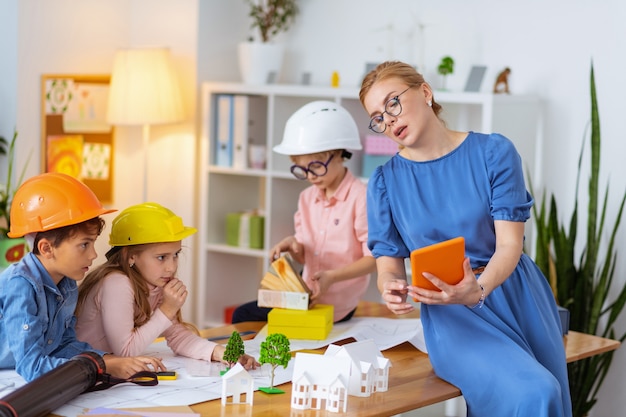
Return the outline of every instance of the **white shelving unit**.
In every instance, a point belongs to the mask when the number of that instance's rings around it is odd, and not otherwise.
[[[291,163],[288,157],[274,153],[271,148],[281,142],[285,123],[294,111],[310,101],[319,100],[335,101],[345,107],[355,118],[362,137],[368,134],[369,119],[358,99],[358,89],[289,85],[266,85],[254,86],[232,83],[202,83],[201,100],[201,134],[198,147],[198,164],[199,168],[197,225],[199,230],[198,235],[195,287],[193,291],[196,297],[194,322],[201,327],[223,324],[225,308],[256,299],[258,285],[270,262],[268,250],[284,237],[293,233],[293,215],[296,209],[298,195],[309,182],[296,180],[289,171]],[[536,176],[534,161],[536,145],[541,139],[539,100],[533,97],[508,96],[487,94],[435,92],[435,99],[444,106],[444,117],[450,127],[461,130],[492,131],[501,132],[515,141],[531,172]],[[266,135],[259,140],[266,145],[266,169],[236,169],[214,165],[216,96],[220,94],[260,96],[266,116]],[[226,244],[226,213],[260,208],[265,215],[264,249],[245,249]],[[353,173],[360,174],[362,154],[356,152],[348,164]],[[373,281],[372,286],[373,293],[378,295]]]

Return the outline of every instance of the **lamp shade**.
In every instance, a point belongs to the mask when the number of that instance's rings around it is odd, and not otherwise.
[[[113,69],[111,77],[107,116],[108,122],[115,125],[147,125],[180,122],[184,117],[180,88],[171,62],[169,48],[144,48],[142,49],[127,49],[118,51],[115,56]]]

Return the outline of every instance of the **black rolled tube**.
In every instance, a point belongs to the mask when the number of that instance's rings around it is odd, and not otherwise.
[[[83,352],[65,363],[28,383],[0,399],[0,417],[44,417],[70,400],[94,386],[105,369],[105,365],[101,356],[91,352]]]

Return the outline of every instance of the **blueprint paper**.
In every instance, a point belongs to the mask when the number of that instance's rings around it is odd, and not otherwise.
[[[200,417],[200,414],[195,413],[190,409],[187,411],[174,412],[170,411],[155,411],[141,408],[137,409],[122,410],[100,407],[93,409],[78,417],[88,416],[105,415],[109,416],[114,415],[130,416],[153,417]],[[163,409],[170,409],[173,407],[163,407]]]
[[[225,370],[225,365],[217,362],[206,362],[174,355],[164,340],[149,346],[145,354],[161,357],[167,368],[177,372],[178,376],[177,380],[161,380],[157,386],[147,387],[129,383],[117,385],[106,390],[81,394],[56,410],[54,414],[67,417],[76,417],[96,408],[124,409],[143,407],[183,406],[213,400],[220,399],[222,384],[220,371]],[[326,340],[290,340],[291,351],[318,349],[347,338],[353,338],[359,341],[372,339],[379,349],[383,351],[407,341],[421,351],[426,352],[421,321],[417,319],[400,319],[388,318],[356,317],[347,322],[335,324]],[[24,385],[25,381],[13,370],[0,370],[0,387],[13,384],[0,392],[1,397]],[[249,372],[254,379],[254,388],[270,386],[271,365],[267,364]],[[267,325],[253,339],[244,341],[246,354],[259,358],[260,346],[267,336]],[[275,371],[274,385],[278,386],[292,380],[294,360],[291,360],[287,368],[278,366]]]
[[[358,341],[371,339],[381,351],[383,351],[408,341],[421,351],[427,354],[422,325],[420,319],[406,319],[363,317],[356,317],[346,322],[334,324],[332,329],[327,338],[323,340],[304,340],[290,339],[290,347],[291,351],[318,349],[341,340],[352,337]],[[267,326],[264,326],[253,340],[259,348],[261,343],[267,336]],[[248,348],[246,344],[246,353]]]

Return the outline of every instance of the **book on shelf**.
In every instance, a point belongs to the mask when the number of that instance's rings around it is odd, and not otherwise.
[[[247,163],[248,143],[248,113],[249,107],[248,100],[248,96],[244,95],[235,95],[233,105],[233,161],[232,166],[236,169],[246,169],[248,165]]]
[[[232,167],[233,149],[233,125],[234,121],[233,114],[234,96],[231,94],[218,94],[216,97],[216,112],[214,120],[216,121],[215,138],[216,136],[215,149],[215,163],[217,166],[228,167]]]
[[[304,310],[308,309],[311,291],[301,277],[298,266],[289,254],[283,254],[279,258],[272,262],[270,267],[261,280],[257,304],[261,307],[287,308]]]
[[[227,213],[226,218],[226,242],[228,245],[256,249],[263,249],[264,243],[264,228],[265,216],[261,210],[247,210],[249,211]]]
[[[257,169],[265,167],[254,163],[249,154],[250,145],[261,145],[265,144],[266,127],[267,99],[261,96],[247,95],[235,95],[233,105],[233,168],[238,169],[257,168]]]
[[[241,170],[251,168],[263,169],[265,164],[250,163],[250,149],[265,146],[267,109],[267,101],[266,97],[241,94],[217,94],[215,98],[216,102],[215,121],[215,166],[230,167]]]

